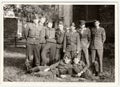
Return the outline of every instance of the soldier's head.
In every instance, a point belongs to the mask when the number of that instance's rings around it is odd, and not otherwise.
[[[33,23],[37,24],[38,22],[39,24],[39,18],[35,16],[33,16],[32,19]]]
[[[64,58],[63,59],[66,64],[70,63],[71,61],[71,57],[69,53],[65,53]]]
[[[73,21],[71,24],[71,30],[75,30],[75,23]]]
[[[95,27],[99,27],[100,23],[100,21],[98,20],[94,20],[94,25]]]
[[[74,65],[75,64],[78,64],[80,62],[80,58],[79,57],[75,57],[73,60]]]
[[[79,23],[80,28],[84,28],[85,26],[85,22],[86,24],[85,20],[80,20]]]
[[[46,18],[45,17],[41,17],[40,20],[40,21],[43,25],[46,21]]]
[[[50,28],[54,27],[53,26],[53,22],[52,21],[48,21],[47,27],[48,26]]]
[[[70,26],[66,25],[65,24],[65,28],[66,32],[69,32],[70,28]]]
[[[64,26],[62,21],[60,21],[58,25],[59,29],[62,30],[63,30]]]
[[[81,58],[80,58],[79,54],[75,54],[74,59],[73,57],[73,62],[74,64],[78,64],[80,62]]]

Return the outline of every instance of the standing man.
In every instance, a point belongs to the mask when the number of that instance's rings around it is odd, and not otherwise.
[[[27,68],[27,70],[28,70],[33,67],[35,66],[39,66],[40,64],[40,56],[41,46],[44,42],[45,44],[45,30],[41,22],[39,25],[39,19],[35,16],[32,18],[33,22],[32,23],[28,23],[25,30],[25,37],[27,41],[26,47],[27,49],[26,48],[27,53],[26,51],[27,55],[27,58],[25,63]]]
[[[60,60],[61,59],[62,59],[64,54],[63,53],[63,41],[65,32],[64,29],[63,23],[64,22],[60,21],[58,26],[60,27],[57,29],[56,30],[56,35],[55,33],[56,39],[57,48],[56,51],[56,61]]]
[[[55,61],[56,46],[55,34],[55,30],[56,29],[52,28],[53,24],[51,21],[49,21],[47,26],[46,29],[45,33],[46,43],[44,48],[43,49],[41,55],[42,53],[42,65],[45,65],[53,63],[54,59]],[[48,57],[47,58],[48,53],[48,51],[50,56]]]
[[[91,38],[91,33],[88,27],[87,29],[85,26],[85,21],[84,20],[80,20],[80,27],[78,31],[78,32],[80,35],[81,49],[80,54],[80,56],[82,52],[85,58],[85,62],[89,68],[90,65],[89,58],[89,54],[88,49],[90,44]]]
[[[70,31],[65,33],[64,41],[63,48],[63,52],[71,54],[71,58],[74,58],[75,55],[79,53],[80,49],[80,43],[79,34],[75,29],[75,24],[73,23],[72,22]]]
[[[98,64],[99,62],[99,67],[97,71],[96,69],[96,73],[97,75],[102,73],[103,71],[103,46],[106,39],[106,34],[104,28],[103,28],[99,26],[100,24],[101,23],[97,20],[95,20],[94,23],[95,26],[96,27],[92,28],[91,33],[92,35],[91,40],[92,38],[90,49],[91,47],[91,53],[92,61],[93,65],[95,65],[96,59],[96,53],[98,56],[98,60],[99,58]]]

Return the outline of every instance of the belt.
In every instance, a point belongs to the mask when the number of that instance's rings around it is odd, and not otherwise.
[[[28,37],[35,40],[40,38],[30,37]]]

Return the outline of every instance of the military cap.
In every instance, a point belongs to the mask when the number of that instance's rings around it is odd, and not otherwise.
[[[63,22],[61,21],[59,21],[59,25],[63,25]]]
[[[85,20],[81,20],[79,21],[80,25],[84,25],[86,23]]]
[[[96,23],[94,22],[99,22],[100,24],[100,21],[99,20],[95,20],[92,22]]]
[[[73,22],[72,21],[71,26],[75,26],[75,23]]]
[[[47,23],[53,23],[53,21],[54,20],[51,19],[47,20]]]
[[[70,53],[65,53],[64,56],[64,58],[69,57],[67,58],[71,59],[71,57]]]

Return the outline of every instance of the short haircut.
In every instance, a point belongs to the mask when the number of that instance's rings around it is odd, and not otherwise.
[[[94,20],[94,24],[95,22],[99,22],[100,24],[100,21],[98,20]]]

